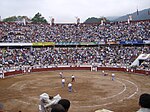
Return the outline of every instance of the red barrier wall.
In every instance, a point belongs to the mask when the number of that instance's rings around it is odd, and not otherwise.
[[[54,68],[46,68],[32,69],[31,72],[37,72],[48,71],[63,70],[91,70],[91,67],[56,67]],[[119,68],[105,67],[98,67],[98,70],[104,70],[115,71],[119,71],[126,72],[128,71],[124,68]],[[19,71],[8,72],[4,73],[4,77],[12,76],[20,74],[23,74],[23,71],[19,70]],[[133,70],[132,74],[133,73],[136,73],[141,74],[150,75],[150,71],[138,70]],[[131,72],[130,68],[128,72],[130,72],[131,74]]]

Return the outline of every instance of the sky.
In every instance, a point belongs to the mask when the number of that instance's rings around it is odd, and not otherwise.
[[[46,18],[49,23],[52,17],[53,18],[54,18],[56,23],[75,23],[76,21],[76,17],[80,18],[80,22],[84,22],[87,18],[92,17],[99,17],[97,18],[104,16],[102,17],[115,16],[121,16],[135,12],[138,10],[142,10],[145,9],[150,8],[150,0],[0,0],[0,13],[1,19],[3,19],[7,17],[16,16],[27,16],[30,18],[32,18],[38,12],[42,14],[42,16]]]

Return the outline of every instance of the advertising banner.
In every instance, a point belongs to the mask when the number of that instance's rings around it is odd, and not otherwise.
[[[109,41],[106,43],[110,45],[113,44],[117,44],[117,42],[115,41]]]
[[[132,44],[130,45],[137,44],[144,44],[142,40],[140,41],[120,41],[120,44],[126,44],[124,45],[128,44]]]
[[[106,44],[105,41],[101,41],[97,42],[97,45],[102,45]]]
[[[0,46],[32,46],[32,43],[1,43]]]
[[[35,42],[37,43],[32,43],[34,47],[35,46],[54,46],[55,44],[55,42]]]
[[[144,40],[144,42],[143,40],[144,44],[150,44],[150,40]]]
[[[80,45],[96,45],[96,42],[81,42]]]
[[[79,43],[77,42],[60,42],[56,43],[56,45],[79,45]]]

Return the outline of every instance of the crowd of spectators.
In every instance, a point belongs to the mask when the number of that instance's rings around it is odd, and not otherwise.
[[[29,24],[23,25],[25,24],[12,23],[0,22],[0,43],[23,43],[46,42],[86,42],[92,42],[123,41],[133,41],[150,40],[150,21],[140,21],[138,22],[131,22],[130,24],[126,22],[116,22],[100,24],[57,24],[53,25],[45,24]],[[144,47],[134,47],[136,46],[124,47],[119,45],[115,46],[110,46],[106,46],[92,47],[73,47],[69,48],[69,47],[64,48],[56,47],[24,47],[20,48],[10,47],[6,47],[0,48],[0,66],[6,69],[9,68],[19,66],[33,66],[40,65],[38,66],[61,65],[75,65],[88,64],[97,63],[101,66],[106,66],[123,67],[130,66],[132,62],[136,59],[138,55],[142,53],[146,53],[146,54],[150,53],[150,49],[148,46]],[[147,61],[138,68],[143,69],[147,69]]]
[[[104,25],[98,24],[57,24],[52,26],[48,24],[26,24],[26,25],[14,23],[5,23],[1,22],[0,25],[0,42],[13,43],[22,43],[45,42],[91,42],[110,41],[116,41],[125,40],[127,41],[148,40],[150,36],[150,22],[148,21],[142,21],[138,22],[133,22],[129,24],[125,22],[123,22],[105,23]]]
[[[63,47],[31,47],[11,48],[0,48],[0,62],[5,69],[12,67],[27,66],[52,66],[57,65],[55,66],[62,65],[76,65],[74,66],[81,65],[89,65],[93,63],[98,63],[99,66],[106,67],[126,67],[130,66],[133,61],[142,53],[146,53],[146,54],[150,53],[149,46],[142,47],[141,45],[140,47],[134,46],[127,47],[119,46],[100,46],[98,47],[70,47],[72,48],[67,47],[61,48]],[[148,69],[147,65],[141,69]]]

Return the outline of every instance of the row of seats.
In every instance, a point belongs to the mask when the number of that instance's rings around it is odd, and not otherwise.
[[[100,46],[98,47],[73,47],[69,48],[53,47],[30,47],[12,48],[10,47],[0,48],[0,63],[2,63],[0,66],[2,66],[6,69],[10,69],[11,67],[22,66],[33,66],[38,65],[42,66],[57,65],[88,65],[93,63],[97,63],[100,65],[98,66],[107,67],[129,67],[136,58],[141,54],[148,54],[150,53],[149,46],[139,46],[141,47],[133,46],[126,47],[120,46]],[[149,70],[149,62],[145,60],[147,62],[143,62],[141,67],[140,68],[142,69]]]
[[[149,32],[150,26],[150,22],[148,21],[142,21],[138,22],[133,22],[129,24],[125,22],[119,22],[105,23],[104,25],[98,24],[59,24],[51,26],[52,25],[44,24],[28,24],[24,25],[15,23],[7,23],[1,22],[0,25],[0,42],[4,42],[11,43],[15,42],[19,43],[23,42],[24,43],[43,42],[87,42],[114,41],[131,41],[148,40],[150,36],[150,30]]]

